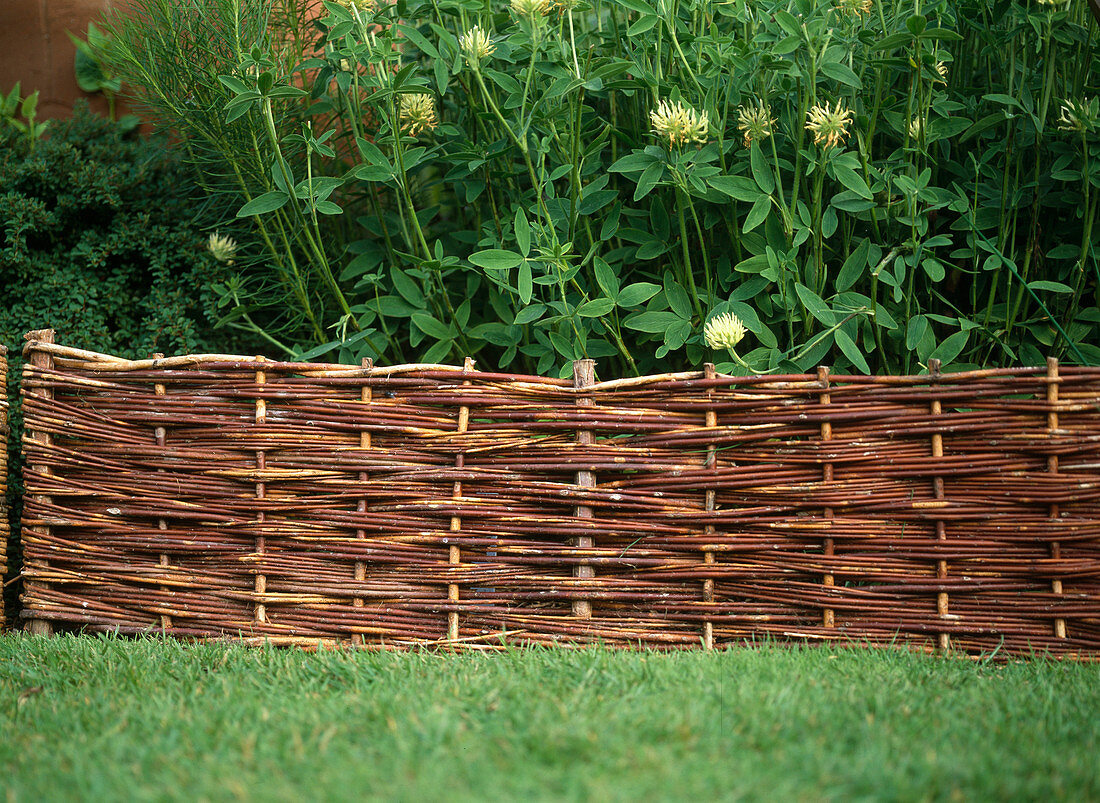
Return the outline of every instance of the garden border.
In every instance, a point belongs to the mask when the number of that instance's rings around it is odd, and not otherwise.
[[[907,645],[920,649],[1100,657],[1100,368],[1017,368],[902,377],[833,376],[823,367],[814,375],[734,377],[699,371],[596,382],[591,361],[575,363],[572,381],[476,371],[472,365],[355,366],[280,362],[258,357],[195,355],[132,361],[56,345],[49,330],[29,333],[22,389],[25,420],[24,617],[40,633],[57,626],[289,644],[344,644],[368,648],[598,643],[665,648],[726,646],[763,638]]]

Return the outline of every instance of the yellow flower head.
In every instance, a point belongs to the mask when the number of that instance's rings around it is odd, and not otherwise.
[[[231,265],[234,263],[234,256],[237,249],[237,243],[232,238],[221,235],[215,232],[209,236],[207,244],[207,249],[217,261]]]
[[[814,106],[808,111],[806,129],[813,131],[815,144],[822,145],[829,147],[843,144],[848,134],[848,126],[854,116],[853,112],[842,107],[841,102],[837,101],[834,108],[830,108],[829,104]]]
[[[939,83],[946,84],[949,71],[947,65],[942,61],[937,61],[935,64],[935,70],[939,77],[940,78],[934,80],[933,83]]]
[[[770,108],[764,106],[763,101],[757,101],[757,105],[749,105],[738,107],[738,127],[744,136],[744,146],[748,147],[752,141],[761,141],[773,135],[776,119],[772,116]]]
[[[1078,100],[1066,100],[1062,102],[1057,120],[1057,126],[1060,130],[1076,132],[1082,134],[1090,133],[1100,125],[1100,101],[1095,97],[1091,99],[1085,98]]]
[[[511,0],[511,10],[517,17],[535,19],[545,16],[550,10],[553,4],[553,0]]]
[[[338,3],[349,10],[356,19],[362,21],[362,15],[373,15],[375,9],[373,0],[337,0]]]
[[[483,31],[480,27],[476,25],[461,36],[459,41],[461,49],[469,64],[476,65],[493,54],[495,47],[487,32]]]
[[[412,136],[416,136],[424,131],[432,129],[437,125],[436,111],[434,98],[430,94],[419,93],[415,94],[404,94],[400,96],[400,104],[399,115],[402,128]]]
[[[704,338],[708,346],[712,349],[718,350],[722,349],[733,350],[746,334],[746,328],[740,319],[733,313],[724,313],[712,317],[704,326]]]
[[[843,12],[854,16],[861,17],[871,13],[873,5],[873,0],[837,0],[837,8]]]
[[[704,143],[710,127],[706,111],[701,113],[679,102],[659,101],[657,108],[650,114],[653,133],[659,138],[666,141],[669,147],[685,145],[692,142]]]
[[[922,117],[915,117],[909,124],[908,129],[909,137],[914,140],[919,140],[922,134],[925,130],[925,119]]]

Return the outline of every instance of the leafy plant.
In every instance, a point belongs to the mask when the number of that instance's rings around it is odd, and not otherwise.
[[[545,372],[580,357],[600,357],[606,373],[653,371],[715,358],[703,330],[715,316],[735,315],[746,331],[740,355],[718,366],[732,372],[803,370],[826,361],[840,371],[909,372],[934,359],[955,367],[1040,361],[1045,352],[1083,363],[1099,360],[1100,276],[1095,227],[1100,183],[1095,31],[1083,3],[948,0],[736,0],[515,0],[506,8],[466,0],[328,1],[304,9],[288,0],[139,0],[137,16],[109,19],[113,44],[103,55],[167,127],[177,130],[242,244],[238,275],[221,287],[226,324],[258,332],[293,355],[453,362],[468,353],[502,367]]]
[[[98,56],[109,44],[109,39],[93,22],[89,22],[85,40],[65,31],[76,48],[74,63],[75,78],[80,89],[88,93],[102,93],[107,100],[110,120],[116,120],[116,97],[121,90],[121,82],[110,70]],[[134,115],[126,115],[118,121],[123,130],[129,130],[138,126],[141,121]]]
[[[0,91],[0,120],[4,124],[0,127],[11,127],[24,135],[24,140],[29,148],[33,150],[38,139],[42,137],[49,124],[49,120],[37,122],[37,105],[39,94],[37,90],[25,98],[21,97],[21,82],[17,82],[6,96]]]

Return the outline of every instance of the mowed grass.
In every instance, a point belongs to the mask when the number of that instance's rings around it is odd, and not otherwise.
[[[1000,665],[887,651],[779,647],[667,654],[585,650],[511,650],[496,654],[350,653],[185,644],[169,641],[63,636],[47,639],[11,634],[0,638],[0,800],[348,800],[515,799],[680,800],[743,799],[1100,799],[1100,666],[1038,659]]]

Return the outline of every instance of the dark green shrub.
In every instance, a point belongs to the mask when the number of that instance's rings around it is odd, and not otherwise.
[[[4,228],[0,247],[0,335],[9,346],[18,346],[25,330],[50,326],[58,330],[67,344],[130,356],[145,356],[154,351],[175,352],[209,348],[207,311],[213,302],[208,287],[217,278],[218,264],[209,255],[194,212],[199,200],[178,163],[171,158],[162,141],[123,138],[118,126],[79,107],[71,120],[54,125],[50,138],[39,141],[33,152],[15,131],[0,132],[0,219]]]

